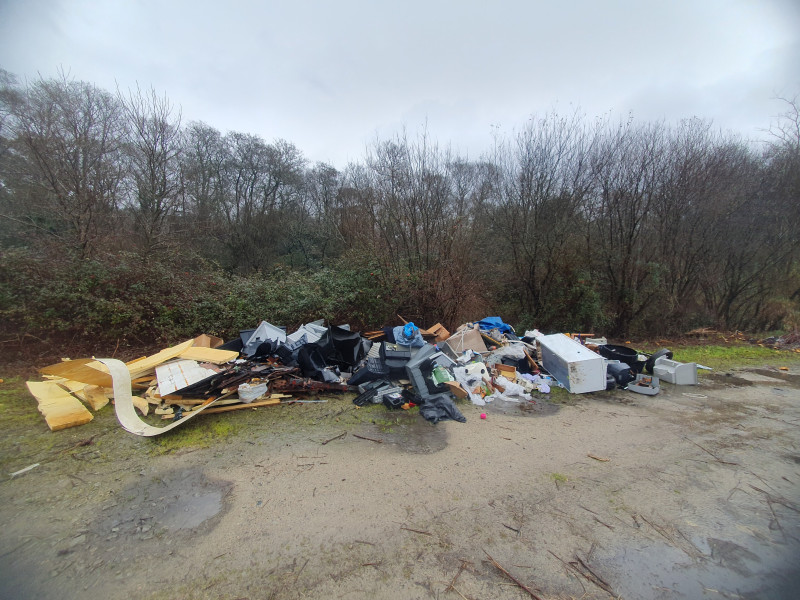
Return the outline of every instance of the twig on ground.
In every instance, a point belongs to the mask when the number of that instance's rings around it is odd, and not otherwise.
[[[415,529],[406,527],[401,525],[401,529],[412,532],[429,536],[433,536],[433,534],[429,532]]]
[[[468,561],[461,559],[461,563],[457,572],[446,589],[444,591],[455,590],[454,586],[458,578],[465,568]],[[460,592],[456,592],[460,594],[461,596]]]
[[[642,519],[672,544],[674,545],[674,539],[667,535],[661,527],[655,525],[642,515],[639,515]]]
[[[590,578],[587,574],[583,574],[587,579],[608,593],[613,597],[616,597],[609,584],[596,574],[580,557],[576,555],[575,557],[578,562],[591,576]]]
[[[296,584],[300,576],[307,565],[310,559],[308,557],[295,577],[295,584]]]
[[[588,453],[587,456],[588,457],[601,462],[609,462],[610,460],[609,458],[605,458],[597,456],[591,453]]]
[[[322,445],[326,445],[331,442],[341,438],[345,436],[347,434],[347,430],[345,432],[325,441],[320,444]]]
[[[600,524],[613,531],[614,529],[614,527],[607,524],[601,520],[596,516],[593,516],[594,520],[598,522]]]
[[[725,461],[719,458],[714,454],[705,448],[701,445],[695,442],[689,438],[685,436],[683,438],[695,445],[702,450],[714,458],[718,462],[722,464],[732,465],[735,466],[739,466],[739,463],[729,462],[730,461]]]
[[[522,583],[512,575],[491,557],[484,548],[483,551],[495,567],[499,570],[518,586],[525,591],[535,600],[542,600],[540,596],[539,596]]]
[[[568,563],[562,559],[554,553],[548,549],[548,552],[563,564],[566,569],[568,574],[572,574],[574,577],[573,571],[578,573],[573,566]],[[586,589],[579,578],[577,578],[578,584],[579,582],[582,587],[586,594]]]
[[[356,434],[352,434],[354,437],[370,441],[377,443],[383,443],[383,440],[376,439]]]

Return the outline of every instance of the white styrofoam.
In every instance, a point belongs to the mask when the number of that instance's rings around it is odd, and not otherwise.
[[[554,334],[537,338],[540,350],[542,363],[545,369],[571,393],[583,393],[606,390],[606,362],[601,356],[564,334]]]

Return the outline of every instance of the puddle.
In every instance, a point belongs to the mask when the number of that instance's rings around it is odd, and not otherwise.
[[[794,454],[784,454],[783,457],[797,464],[800,464],[800,455]]]
[[[189,531],[214,524],[225,507],[225,497],[232,487],[231,483],[223,481],[213,481],[206,478],[200,469],[188,469],[168,471],[155,476],[145,475],[134,485],[122,490],[116,496],[118,502],[107,509],[107,516],[99,522],[97,534],[106,535],[132,536],[145,540],[159,534]]]
[[[552,415],[560,410],[560,406],[552,403],[541,400],[514,402],[509,402],[501,400],[497,400],[488,404],[484,407],[487,413],[494,414],[500,414],[512,416],[518,416],[539,417]]]
[[[763,369],[753,369],[753,372],[759,375],[769,378],[774,384],[774,380],[780,380],[792,385],[800,385],[800,375],[777,370]]]
[[[431,454],[443,450],[447,445],[448,438],[446,429],[450,426],[457,426],[461,424],[443,421],[435,425],[427,422],[419,414],[417,410],[398,413],[397,423],[388,427],[383,431],[376,432],[374,437],[381,439],[386,443],[394,445],[403,452],[414,454]]]
[[[746,371],[748,372],[741,372],[737,375],[742,379],[744,379],[753,383],[761,383],[774,384],[781,380],[780,376],[774,376],[765,371],[752,372]]]
[[[731,386],[736,386],[740,387],[745,386],[750,386],[754,385],[754,382],[728,373],[724,374],[713,373],[706,376],[706,378],[716,383]]]
[[[764,598],[794,600],[800,576],[791,560],[787,560],[787,547],[761,544],[751,539],[756,545],[749,549],[735,542],[714,538],[707,538],[696,545],[709,553],[705,556],[694,560],[676,547],[658,543],[651,546],[629,547],[614,556],[594,559],[601,574],[610,573],[605,579],[611,583],[615,594],[628,598],[654,599],[681,598],[693,599],[708,598]]]

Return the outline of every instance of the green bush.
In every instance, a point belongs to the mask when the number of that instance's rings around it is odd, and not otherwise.
[[[382,301],[386,293],[370,265],[354,265],[343,261],[335,266],[311,272],[303,272],[282,268],[266,275],[231,275],[213,264],[196,259],[177,262],[165,259],[144,261],[134,253],[119,253],[92,260],[72,260],[40,255],[26,249],[12,249],[0,254],[0,318],[6,339],[32,335],[42,339],[90,340],[97,343],[125,340],[141,344],[170,342],[204,333],[229,338],[265,319],[275,324],[291,327],[320,318],[335,323],[348,322],[358,328],[381,323],[393,313],[395,306]]]

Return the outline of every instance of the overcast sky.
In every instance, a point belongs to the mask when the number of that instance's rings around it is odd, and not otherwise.
[[[796,0],[359,0],[318,1],[92,0],[0,0],[0,66],[23,79],[54,75],[59,68],[108,90],[151,86],[181,107],[184,121],[201,120],[225,132],[233,130],[257,134],[269,141],[283,137],[298,146],[311,161],[326,161],[340,168],[363,157],[367,143],[402,130],[417,134],[425,122],[434,139],[474,158],[491,148],[493,131],[508,134],[523,126],[530,116],[553,110],[564,113],[579,109],[589,117],[634,115],[635,119],[673,121],[694,116],[711,119],[722,129],[738,131],[747,139],[763,138],[772,117],[784,109],[774,96],[800,93],[800,1]]]

